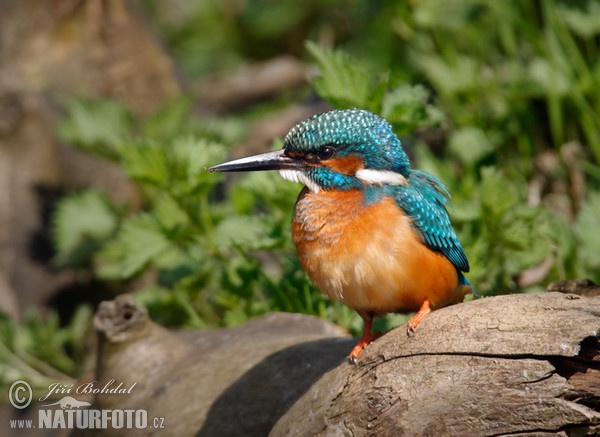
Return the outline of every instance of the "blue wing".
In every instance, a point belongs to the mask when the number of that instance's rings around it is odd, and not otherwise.
[[[434,176],[428,173],[411,169],[408,180],[408,186],[397,186],[395,201],[411,218],[413,225],[424,242],[429,247],[444,254],[460,272],[469,272],[469,263],[462,247],[451,225],[446,206],[450,196],[444,184]]]

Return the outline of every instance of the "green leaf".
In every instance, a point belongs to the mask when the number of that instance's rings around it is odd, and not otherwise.
[[[441,28],[459,31],[472,21],[475,12],[475,8],[479,2],[459,0],[446,0],[442,1],[436,0],[425,0],[414,4],[414,21],[424,28],[429,29]]]
[[[193,97],[184,95],[173,98],[156,112],[147,118],[143,124],[141,129],[143,136],[155,139],[159,139],[166,140],[181,134],[181,132],[187,128],[187,122],[193,103]]]
[[[261,205],[268,207],[272,214],[279,213],[283,213],[288,221],[297,197],[301,189],[299,184],[283,180],[276,172],[250,172],[231,188],[229,197],[237,212],[245,214],[250,213],[259,201]]]
[[[192,311],[188,302],[183,302],[181,294],[172,289],[168,289],[155,284],[152,284],[135,292],[136,303],[144,307],[148,310],[150,316],[153,321],[163,326],[168,326],[187,327],[191,325],[188,321],[193,317],[189,316]],[[195,314],[194,319],[199,318]],[[204,324],[201,328],[207,328]]]
[[[63,265],[77,265],[88,260],[94,251],[98,249],[101,243],[112,234],[116,227],[118,219],[108,200],[104,194],[94,190],[90,190],[68,196],[60,201],[53,218],[52,232],[57,251],[56,262]]]
[[[163,186],[169,184],[169,164],[167,154],[164,146],[150,139],[133,139],[123,143],[119,149],[123,167],[129,176],[140,182],[158,186]]]
[[[173,177],[173,185],[170,187],[171,191],[177,191],[177,195],[188,195],[195,194],[200,190],[207,190],[211,188],[222,180],[222,175],[206,172],[205,168],[225,160],[227,155],[227,149],[221,144],[188,135],[174,139],[170,146],[169,153],[169,159],[172,165]]]
[[[24,352],[41,360],[50,363],[62,372],[73,374],[77,372],[77,366],[73,359],[66,354],[63,346],[68,343],[69,338],[68,331],[60,327],[58,315],[55,311],[49,312],[43,319],[34,309],[26,312],[23,328],[20,333],[23,335],[22,342]]]
[[[551,59],[545,59],[541,57],[536,57],[531,60],[528,66],[527,72],[529,77],[530,91],[539,95],[562,96],[566,96],[569,92],[572,85],[569,77],[565,75],[558,62]]]
[[[573,230],[579,244],[578,248],[581,262],[592,268],[600,268],[600,234],[599,230],[600,206],[600,193],[595,192],[590,194],[576,220]]]
[[[509,210],[516,204],[520,202],[522,196],[518,188],[514,182],[510,180],[496,167],[484,167],[481,171],[480,193],[479,195],[481,203],[484,209],[484,214],[490,214],[494,217],[500,217]]]
[[[481,80],[482,75],[480,71],[481,67],[475,58],[463,55],[457,55],[455,60],[451,62],[444,59],[440,56],[431,54],[433,55],[425,55],[418,59],[418,63],[439,92],[448,95],[453,95],[464,92],[470,92],[475,91],[482,87]]]
[[[117,154],[115,150],[121,140],[130,134],[133,124],[133,115],[119,103],[111,100],[85,99],[72,98],[66,101],[67,117],[62,119],[59,125],[58,130],[61,139],[91,153],[110,158],[116,158]]]
[[[116,239],[104,249],[100,255],[100,259],[108,262],[112,269],[104,270],[104,275],[118,274],[122,279],[130,278],[141,271],[143,267],[165,252],[172,244],[165,235],[161,226],[154,216],[148,213],[141,213],[125,221]],[[118,262],[111,266],[111,262]]]
[[[593,38],[599,34],[600,34],[600,3],[595,1],[580,2],[586,5],[586,7],[580,9],[575,5],[571,5],[567,3],[557,3],[558,14],[563,18],[570,30],[584,38]]]
[[[245,123],[241,119],[233,117],[226,117],[222,116],[217,118],[203,117],[201,119],[193,121],[194,132],[201,137],[206,139],[224,143],[228,145],[242,141],[248,133]]]
[[[136,139],[125,142],[120,149],[123,165],[127,173],[137,181],[161,188],[179,196],[193,194],[199,189],[212,187],[222,180],[222,176],[205,172],[206,167],[222,161],[226,158],[226,149],[223,145],[186,134],[163,143],[148,139]]]
[[[311,42],[306,42],[306,48],[316,60],[320,68],[321,75],[313,80],[313,85],[318,94],[338,108],[344,108],[359,107],[364,108],[368,107],[374,78],[370,73],[366,65],[342,51],[324,49]]]
[[[453,153],[466,165],[471,166],[477,163],[494,151],[494,146],[488,138],[483,130],[475,127],[465,127],[458,129],[451,133],[449,140],[449,150]]]
[[[161,191],[162,192],[157,193],[153,201],[153,209],[157,219],[161,224],[161,225],[167,229],[172,229],[176,227],[185,226],[189,224],[189,215],[181,207],[173,197],[169,194]]]
[[[428,102],[430,95],[429,91],[422,85],[411,86],[407,85],[395,89],[384,95],[382,102],[382,116],[395,126],[400,133],[410,133],[420,127],[427,126],[438,126],[444,119],[444,114]]]
[[[235,215],[227,217],[218,224],[215,229],[215,240],[220,247],[225,248],[233,246],[239,246],[248,249],[256,249],[268,247],[273,244],[273,240],[267,236],[271,230],[271,225],[269,220],[256,216],[239,216]]]

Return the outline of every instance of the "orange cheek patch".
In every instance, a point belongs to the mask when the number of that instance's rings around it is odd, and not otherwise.
[[[361,159],[355,156],[348,156],[341,158],[335,158],[324,162],[325,165],[329,167],[336,172],[348,175],[354,175],[359,169],[363,168],[363,163]]]

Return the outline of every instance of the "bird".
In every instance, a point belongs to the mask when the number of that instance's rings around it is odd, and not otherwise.
[[[374,317],[390,313],[415,313],[407,324],[407,334],[412,335],[424,317],[433,310],[458,302],[474,291],[465,275],[470,269],[468,259],[452,226],[448,211],[450,195],[445,184],[433,174],[413,168],[400,140],[387,120],[370,111],[355,108],[333,110],[315,115],[295,125],[285,137],[282,149],[234,160],[206,168],[209,172],[227,172],[277,170],[284,179],[305,184],[295,203],[292,220],[292,235],[300,263],[313,284],[330,299],[339,301],[355,310],[365,322],[362,336],[349,355],[349,362],[356,363],[363,349],[382,334],[371,330]]]

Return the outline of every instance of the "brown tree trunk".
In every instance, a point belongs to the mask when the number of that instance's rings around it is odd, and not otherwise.
[[[238,328],[196,332],[169,332],[151,323],[143,309],[136,308],[127,297],[103,304],[95,318],[101,345],[98,367],[99,385],[114,379],[128,386],[137,382],[130,395],[96,395],[95,408],[144,408],[150,417],[164,417],[164,430],[143,430],[139,434],[204,435],[434,435],[593,435],[600,432],[600,298],[553,292],[488,298],[437,310],[425,318],[415,334],[407,338],[405,326],[400,326],[375,341],[363,353],[355,366],[345,360],[354,343],[340,329],[314,317],[278,313],[255,319]]]

